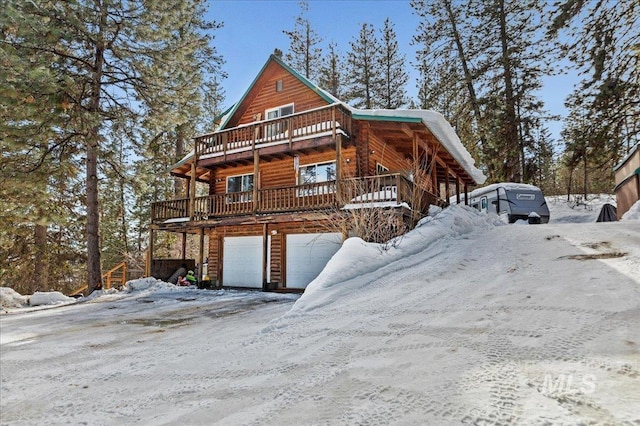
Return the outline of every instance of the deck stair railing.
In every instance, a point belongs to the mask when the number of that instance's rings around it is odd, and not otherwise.
[[[123,286],[127,280],[127,263],[123,261],[115,266],[107,272],[102,276],[103,286],[104,289],[108,289],[112,288],[115,284],[119,287]],[[72,296],[78,296],[82,294],[88,287],[88,285],[84,285],[72,291],[69,295]]]
[[[124,286],[127,280],[127,262],[121,262],[108,271],[103,275],[103,285],[106,290],[112,288],[115,283],[117,287]]]

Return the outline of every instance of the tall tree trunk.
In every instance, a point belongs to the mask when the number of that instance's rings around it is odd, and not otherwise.
[[[452,9],[451,0],[444,0],[443,4],[446,10],[449,22],[451,26],[451,33],[454,40],[463,71],[465,83],[469,94],[469,100],[477,126],[483,156],[488,157],[487,148],[486,137],[484,133],[480,108],[477,96],[473,83],[473,77],[471,73],[467,57],[466,51],[462,43],[461,36],[457,27],[456,17]],[[494,175],[493,167],[491,163],[487,163],[488,171],[490,177]]]
[[[500,28],[500,33],[502,56],[502,64],[504,73],[505,95],[505,106],[504,135],[505,139],[503,142],[506,153],[503,177],[518,182],[522,181],[518,171],[519,163],[519,158],[518,149],[520,142],[518,137],[514,90],[513,87],[513,77],[509,52],[509,46],[507,37],[506,18],[506,14],[504,0],[497,0],[498,5]]]
[[[588,179],[587,164],[588,166],[587,157],[587,149],[585,145],[585,148],[583,156],[584,171],[583,180],[583,194],[586,202],[588,190],[587,186],[588,184]]]
[[[176,158],[181,159],[184,157],[186,134],[186,130],[187,125],[183,123],[176,126],[175,131],[175,146]],[[188,180],[180,178],[174,178],[174,196],[177,198],[185,196],[188,192],[188,183],[184,182]]]
[[[87,214],[87,265],[88,273],[87,278],[88,282],[87,294],[102,287],[101,264],[99,232],[98,172],[97,168],[100,134],[100,126],[92,121],[86,139],[86,184],[87,198],[86,202]],[[107,11],[105,5],[100,3],[101,13],[95,49],[94,64],[92,72],[91,93],[89,105],[90,119],[99,123],[97,117],[100,112],[101,88],[104,63],[104,52],[105,48],[104,31],[106,25]]]
[[[128,226],[126,210],[125,190],[125,186],[124,177],[119,178],[120,204],[120,214],[122,235],[124,251],[126,254],[130,253],[129,244]]]
[[[36,224],[34,231],[35,258],[34,261],[34,276],[33,280],[36,289],[40,291],[46,291],[49,289],[48,282],[47,247],[47,226]]]
[[[573,167],[570,167],[569,171],[569,175],[567,189],[567,202],[569,202],[571,193],[572,181],[574,169]]]

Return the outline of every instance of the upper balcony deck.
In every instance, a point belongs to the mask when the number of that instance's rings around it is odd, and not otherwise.
[[[334,144],[338,135],[350,137],[352,132],[351,112],[344,106],[339,103],[327,106],[268,120],[257,121],[236,127],[196,137],[195,142],[195,153],[199,164],[210,165],[234,160],[251,158],[256,150],[265,155],[287,152],[297,149],[312,148],[320,144]]]

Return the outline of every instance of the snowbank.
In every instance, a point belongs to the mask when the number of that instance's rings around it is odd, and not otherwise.
[[[29,305],[33,307],[37,306],[54,305],[74,303],[76,302],[76,299],[66,296],[60,292],[54,291],[49,292],[36,292],[28,298]]]
[[[36,292],[29,296],[25,296],[21,295],[11,288],[5,287],[0,287],[0,302],[3,310],[9,310],[33,307],[58,305],[75,303],[76,299],[66,296],[60,292],[56,291],[46,292]]]
[[[456,205],[446,209],[435,208],[430,211],[430,215],[419,222],[416,228],[386,245],[368,243],[359,238],[349,238],[331,259],[317,278],[308,285],[303,295],[296,303],[293,310],[305,310],[319,307],[335,299],[332,289],[336,284],[340,283],[340,291],[358,291],[361,284],[349,284],[349,280],[365,274],[373,273],[403,258],[409,257],[422,251],[435,242],[444,239],[454,239],[475,230],[504,224],[497,215],[481,213],[471,207],[460,205]],[[349,290],[344,290],[346,284]]]
[[[0,305],[3,310],[21,308],[28,306],[28,297],[21,295],[11,288],[7,287],[0,287]]]
[[[180,290],[180,288],[173,284],[162,281],[153,277],[144,278],[128,281],[123,288],[123,291],[128,293],[144,291],[173,291]]]
[[[640,220],[640,201],[638,201],[622,216],[621,220],[627,221],[628,220]]]

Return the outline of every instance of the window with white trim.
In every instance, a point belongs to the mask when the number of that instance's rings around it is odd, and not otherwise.
[[[265,111],[265,116],[267,120],[286,116],[294,114],[294,103],[272,108]],[[265,133],[266,137],[272,137],[281,134],[285,133],[287,129],[287,123],[285,122],[276,123],[270,124],[265,127]]]
[[[238,193],[243,193],[243,194],[231,196],[231,195],[227,197],[227,202],[245,202],[252,201],[254,178],[253,174],[247,174],[243,175],[231,176],[227,177],[227,194]]]
[[[329,182],[331,183],[324,186],[317,186],[299,191],[299,195],[313,195],[323,193],[331,193],[335,191],[334,181],[336,180],[336,161],[312,164],[300,166],[298,170],[298,185],[307,185],[325,182]]]

